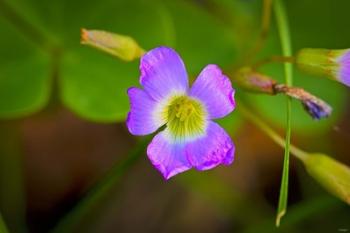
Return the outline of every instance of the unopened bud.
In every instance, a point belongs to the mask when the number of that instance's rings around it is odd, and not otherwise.
[[[310,154],[303,162],[309,174],[315,179],[327,190],[348,204],[350,204],[350,168],[347,166],[326,155],[322,154]]]
[[[139,58],[144,54],[144,50],[138,45],[134,39],[128,36],[121,35],[104,31],[96,30],[91,30],[81,29],[81,43],[88,45],[108,53],[121,59],[127,61],[131,61],[135,59]]]
[[[296,63],[299,69],[309,73],[319,75],[323,75],[342,83],[350,87],[350,49],[335,50],[325,49],[317,49],[307,48],[299,51],[296,57]]]
[[[274,86],[276,83],[276,81],[269,77],[255,71],[249,67],[243,67],[236,72],[232,80],[236,85],[249,91],[260,93],[270,94],[271,95],[275,94],[274,90]]]
[[[300,101],[305,109],[313,119],[317,119],[318,120],[322,118],[328,117],[331,113],[332,112],[332,108],[325,102],[319,98],[315,96],[301,88],[295,87],[289,87],[283,84],[278,84],[274,86],[277,93],[282,93]]]

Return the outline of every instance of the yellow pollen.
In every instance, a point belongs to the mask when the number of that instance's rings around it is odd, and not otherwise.
[[[202,133],[205,129],[206,112],[202,104],[198,101],[190,97],[186,96],[177,96],[171,100],[169,105],[165,108],[164,115],[170,132],[174,138],[181,138],[189,136],[189,137],[197,135]]]
[[[187,99],[182,99],[178,102],[176,103],[175,110],[175,115],[180,121],[184,121],[194,113],[195,109],[195,108],[192,103],[191,100]]]

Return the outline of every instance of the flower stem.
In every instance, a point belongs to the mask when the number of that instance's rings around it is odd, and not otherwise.
[[[289,167],[289,152],[290,148],[291,128],[291,98],[288,96],[287,101],[286,138],[284,158],[281,185],[279,201],[276,220],[276,226],[279,227],[281,218],[285,215],[287,209],[288,193]],[[284,5],[282,0],[274,0],[274,10],[276,18],[277,26],[281,43],[282,50],[283,56],[291,56],[292,53],[290,37],[289,28],[286,12]],[[291,86],[293,85],[292,68],[292,64],[286,63],[284,65],[285,75],[285,79],[286,85]]]
[[[259,118],[253,113],[249,110],[247,108],[242,102],[238,102],[239,107],[238,109],[243,116],[248,119],[253,123],[265,133],[277,144],[281,147],[284,148],[285,144],[285,140],[276,132],[263,121]],[[310,154],[306,152],[291,144],[290,147],[290,152],[297,158],[302,161],[304,161],[309,155]]]
[[[262,60],[258,61],[251,66],[255,69],[256,69],[266,64],[273,63],[294,63],[295,61],[295,57],[291,56],[272,56],[267,58],[266,58]]]
[[[244,60],[245,62],[244,61],[245,64],[250,63],[251,59],[253,59],[260,51],[262,49],[265,42],[267,38],[270,27],[271,16],[272,0],[263,0],[263,5],[261,23],[261,29],[260,34],[254,45],[250,51],[247,54]]]

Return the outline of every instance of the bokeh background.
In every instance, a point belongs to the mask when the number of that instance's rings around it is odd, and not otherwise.
[[[131,36],[146,50],[161,45],[173,46],[183,58],[190,76],[194,78],[207,63],[219,64],[226,71],[237,64],[258,37],[260,31],[262,0],[87,0],[0,0],[0,211],[11,232],[50,232],[58,222],[72,210],[83,196],[117,164],[122,163],[144,139],[133,137],[127,131],[124,121],[129,108],[126,88],[138,85],[138,61],[127,63],[80,44],[80,28],[101,29]],[[189,171],[166,182],[148,161],[143,149],[110,190],[94,206],[91,212],[75,225],[73,232],[199,232],[203,233],[222,232],[350,232],[350,210],[347,205],[326,192],[308,175],[300,162],[292,157],[291,164],[288,211],[279,229],[274,227],[282,168],[283,151],[256,127],[242,117],[238,107],[232,114],[220,122],[232,136],[236,146],[236,159],[233,165],[204,172]],[[292,142],[305,150],[325,153],[349,165],[350,122],[349,88],[326,79],[303,74],[294,70],[294,85],[303,87],[331,104],[334,110],[330,118],[314,122],[303,110],[299,103],[293,102],[292,123]],[[348,16],[350,0],[285,0],[291,31],[293,51],[306,47],[337,48],[350,48],[350,23]],[[285,98],[281,96],[262,96],[238,90],[235,95],[245,99],[254,113],[283,135],[285,122]],[[281,53],[273,16],[271,29],[264,48],[254,60]],[[283,82],[282,64],[272,64],[263,67],[262,71]]]

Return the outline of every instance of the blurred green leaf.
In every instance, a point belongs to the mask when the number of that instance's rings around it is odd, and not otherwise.
[[[126,63],[105,55],[89,48],[79,48],[65,55],[62,66],[62,78],[60,83],[61,91],[61,98],[66,105],[80,116],[92,120],[97,121],[112,122],[125,119],[129,106],[129,104],[126,92],[128,87],[138,85],[138,68],[136,62],[130,63]]]
[[[67,52],[63,60],[61,82],[61,96],[64,103],[71,109],[82,117],[95,121],[110,122],[121,121],[125,119],[129,106],[128,98],[126,92],[129,87],[138,85],[139,72],[138,69],[138,62],[128,63],[120,61],[118,59],[107,56],[90,48],[78,44]],[[151,10],[156,10],[158,6],[153,3],[151,4],[144,1],[125,1],[110,5],[110,9],[106,9],[102,16],[92,22],[87,21],[85,26],[90,28],[107,29],[108,31],[121,33],[133,36],[141,46],[152,47],[166,43],[166,38],[163,33],[163,24],[160,23],[158,13]],[[76,30],[78,36],[74,40],[78,40],[79,26]]]
[[[231,29],[227,27],[220,21],[198,6],[186,1],[172,1],[168,0],[166,2],[174,22],[174,24],[176,35],[176,42],[175,47],[184,60],[188,71],[192,75],[198,75],[201,70],[209,63],[214,63],[219,65],[222,67],[231,64],[235,57],[235,49],[234,36]]]
[[[33,44],[29,41],[20,33],[14,29],[6,21],[0,20],[0,32],[1,36],[0,43],[1,43],[0,50],[0,118],[8,118],[24,116],[37,111],[43,107],[48,101],[50,92],[49,63],[48,57]]]
[[[138,69],[136,64],[126,64],[80,45],[80,28],[84,26],[94,28],[100,28],[123,33],[134,37],[144,46],[151,48],[171,40],[169,30],[169,19],[165,13],[166,9],[156,2],[151,3],[142,0],[132,1],[110,1],[104,0],[105,4],[90,2],[83,4],[78,4],[74,1],[40,1],[14,0],[11,4],[18,13],[24,14],[19,16],[31,23],[39,31],[48,38],[54,37],[55,45],[61,52],[62,61],[57,61],[60,65],[57,72],[60,91],[63,102],[71,109],[83,117],[93,120],[107,122],[123,120],[129,107],[126,92],[127,88],[133,85],[137,85],[138,75]],[[22,41],[16,42],[17,35],[12,36],[8,31],[12,30],[11,26],[1,28],[9,39],[0,39],[10,42],[5,48],[13,48],[19,54],[10,61],[8,57],[0,59],[5,61],[0,66],[2,70],[0,82],[1,86],[0,117],[6,117],[19,116],[36,111],[43,107],[47,103],[50,87],[50,78],[47,65],[39,55],[44,55],[29,47],[33,45],[23,45]],[[43,58],[51,57],[58,60],[57,55],[48,50]],[[163,17],[167,20],[167,24],[162,21]],[[165,36],[164,31],[168,32]]]
[[[259,14],[261,14],[262,1],[251,1],[229,0],[212,0],[202,5],[209,12],[217,19],[224,23],[227,28],[232,32],[233,36],[232,41],[236,48],[238,56],[236,57],[239,59],[234,62],[241,62],[240,58],[244,56],[251,47],[259,35],[261,22],[260,21],[261,18]]]

